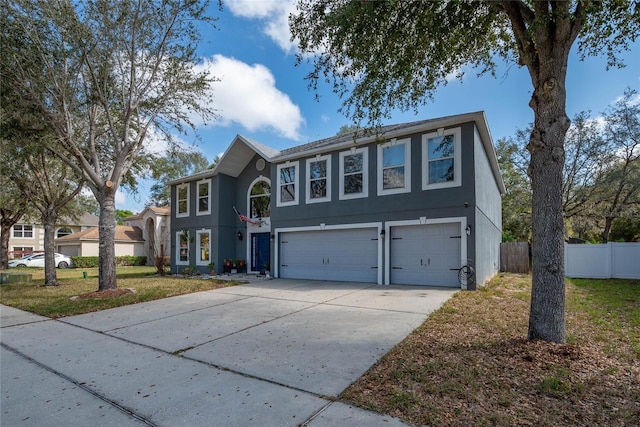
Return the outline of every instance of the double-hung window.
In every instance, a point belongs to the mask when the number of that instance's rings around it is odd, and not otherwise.
[[[299,198],[298,175],[299,161],[289,162],[277,166],[278,182],[277,204],[280,208],[282,206],[299,205]]]
[[[176,233],[176,265],[189,265],[189,249],[190,233],[185,230]]]
[[[189,217],[189,207],[190,203],[189,190],[189,186],[188,182],[183,184],[177,185],[176,190],[176,217]]]
[[[197,210],[196,215],[206,215],[211,213],[211,199],[210,195],[211,191],[211,179],[206,179],[197,182]]]
[[[31,225],[27,225],[17,224],[13,226],[13,237],[16,238],[33,238],[33,226]]]
[[[454,129],[444,130],[434,133],[426,134],[422,136],[422,190],[461,186],[461,159],[460,155],[461,139],[460,127]]]
[[[339,200],[368,197],[368,149],[365,147],[357,149],[354,148],[348,151],[341,152],[339,156],[339,173],[340,181],[339,185],[340,189]]]
[[[378,161],[377,165],[378,175],[378,195],[384,195],[402,193],[411,191],[411,165],[410,161],[411,157],[411,142],[410,138],[399,140],[392,140],[387,143],[378,146]]]
[[[196,265],[208,265],[211,260],[211,230],[198,230],[196,233],[196,243],[198,252],[196,261]]]
[[[330,181],[331,173],[331,155],[326,155],[324,156],[319,156],[306,160],[306,178],[307,184],[306,199],[306,203],[314,203],[330,201],[331,199],[331,185]]]

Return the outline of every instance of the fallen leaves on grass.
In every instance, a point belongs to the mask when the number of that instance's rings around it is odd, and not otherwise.
[[[116,297],[128,294],[135,293],[135,290],[131,288],[120,288],[111,290],[97,291],[91,292],[69,298],[73,301],[89,299],[104,299]]]
[[[576,342],[561,344],[526,340],[529,302],[523,296],[523,282],[531,282],[527,276],[503,275],[488,288],[473,292],[460,292],[342,394],[342,398],[364,407],[398,417],[412,425],[554,425],[598,425],[617,426],[636,425],[640,415],[640,367],[638,356],[629,357],[631,346],[609,351],[601,340],[595,339],[598,333],[585,314],[572,312],[567,317],[568,331]]]

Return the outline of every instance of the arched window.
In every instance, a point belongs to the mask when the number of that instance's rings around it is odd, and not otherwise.
[[[255,182],[251,188],[249,195],[249,214],[251,218],[261,218],[270,217],[270,183],[266,179],[262,179]]]
[[[61,227],[57,232],[56,234],[56,238],[59,238],[68,235],[72,234],[74,232],[69,228],[65,227]]]

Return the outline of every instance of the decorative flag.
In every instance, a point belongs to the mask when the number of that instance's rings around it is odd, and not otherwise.
[[[260,219],[258,220],[253,220],[248,217],[237,210],[235,206],[233,206],[233,208],[239,219],[243,222],[249,223],[254,225],[261,226],[266,222]]]

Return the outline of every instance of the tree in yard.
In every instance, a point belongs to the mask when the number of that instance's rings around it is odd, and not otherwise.
[[[614,219],[640,213],[640,103],[637,99],[638,95],[636,91],[628,89],[622,98],[604,114],[605,126],[605,140],[614,152],[614,162],[603,178],[603,185],[599,186],[596,198],[598,209],[605,213],[602,231],[602,241],[607,242]]]
[[[531,232],[531,187],[527,172],[528,159],[522,156],[521,143],[519,143],[525,135],[525,131],[518,130],[515,142],[512,138],[499,140],[496,145],[496,152],[506,190],[502,198],[503,227],[503,241],[529,241]]]
[[[452,74],[461,75],[464,65],[475,67],[480,73],[494,72],[497,59],[514,62],[528,70],[533,87],[533,94],[529,104],[534,113],[534,123],[527,148],[531,154],[530,171],[532,190],[533,283],[528,338],[559,342],[566,341],[562,197],[562,171],[564,163],[564,136],[571,122],[566,114],[566,76],[570,51],[576,40],[582,57],[606,52],[611,66],[622,65],[616,55],[640,34],[640,5],[629,1],[421,1],[299,0],[297,13],[290,17],[291,36],[298,39],[301,61],[310,56],[315,68],[308,76],[312,89],[323,79],[332,84],[336,93],[346,98],[342,110],[358,124],[367,119],[372,128],[389,117],[393,108],[416,109],[431,98],[435,90]]]
[[[208,1],[182,0],[103,0],[42,2],[34,0],[17,0],[0,5],[0,23],[3,29],[2,79],[7,79],[23,99],[31,103],[57,136],[52,149],[83,177],[100,205],[99,226],[99,291],[117,288],[115,269],[115,194],[120,185],[127,180],[143,158],[149,133],[158,134],[170,139],[172,131],[181,132],[195,128],[191,118],[195,114],[210,118],[214,112],[205,105],[205,97],[214,78],[195,70],[197,58],[195,49],[200,37],[198,24],[213,21],[205,16]]]
[[[75,171],[46,148],[45,138],[52,138],[52,132],[40,119],[38,114],[2,81],[0,95],[0,113],[2,118],[0,122],[0,153],[2,174],[15,184],[25,201],[40,214],[44,230],[45,272],[45,286],[57,285],[55,258],[55,229],[61,215],[74,216],[79,213],[74,208],[79,207],[79,203],[70,203],[81,191],[83,184],[82,178]]]
[[[8,268],[9,246],[11,227],[31,212],[26,199],[15,184],[4,174],[0,167],[0,178],[4,184],[0,188],[0,270]]]

